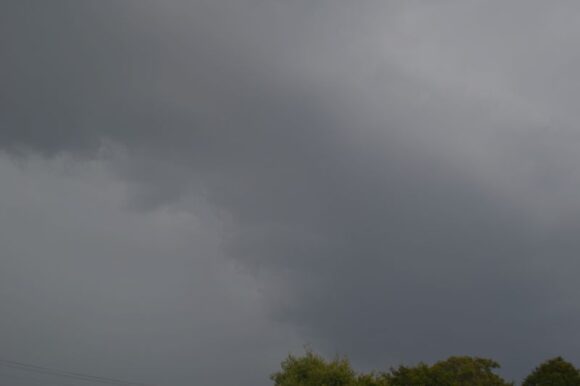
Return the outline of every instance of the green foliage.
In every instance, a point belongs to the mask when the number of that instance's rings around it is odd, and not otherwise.
[[[451,357],[446,360],[438,362],[431,366],[421,363],[414,367],[401,366],[396,369],[392,369],[387,376],[389,382],[389,386],[504,386],[511,385],[492,371],[500,366],[497,363],[488,359],[469,357]]]
[[[389,382],[388,386],[427,386],[431,385],[431,372],[429,366],[423,363],[419,363],[417,366],[413,367],[400,366],[396,369],[391,369],[390,373],[386,375]]]
[[[535,369],[523,382],[522,386],[576,386],[580,385],[580,372],[572,364],[566,361],[561,357],[557,357],[546,361],[537,367]]]
[[[453,356],[445,360],[437,362],[431,366],[424,363],[420,363],[414,366],[400,366],[383,373],[358,373],[353,370],[348,359],[339,357],[329,361],[307,349],[305,355],[299,357],[290,355],[281,363],[281,370],[271,376],[275,386],[513,386],[514,384],[504,380],[494,372],[500,367],[498,363],[490,359],[465,356]],[[522,386],[580,386],[580,372],[571,364],[558,357],[540,364],[523,382]]]
[[[361,374],[357,375],[355,383],[356,386],[391,386],[385,374],[378,374],[372,373],[370,374]]]
[[[461,357],[454,356],[447,359],[448,360],[437,362],[430,368],[431,380],[430,386],[505,386],[512,385],[493,372],[500,367],[498,363],[489,359],[465,356]]]
[[[327,361],[318,355],[308,350],[304,356],[300,357],[289,355],[286,360],[281,363],[282,370],[272,375],[271,378],[274,382],[275,386],[356,386],[356,377],[355,373],[352,369],[348,360],[343,358],[337,358],[331,361]]]

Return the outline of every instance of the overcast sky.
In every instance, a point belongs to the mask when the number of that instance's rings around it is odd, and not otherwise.
[[[580,365],[580,281],[580,108],[580,3],[572,1],[197,0],[53,1],[1,0],[0,13],[0,358],[165,386],[270,385],[268,377],[289,352],[300,353],[305,344],[325,354],[347,354],[359,369],[381,368],[460,355],[490,356],[502,363],[506,377],[518,380],[542,360],[559,354]],[[0,383],[49,385],[51,381],[0,368]]]

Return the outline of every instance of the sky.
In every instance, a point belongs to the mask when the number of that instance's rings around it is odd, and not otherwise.
[[[500,362],[504,376],[517,381],[544,359],[560,355],[580,365],[580,307],[577,302],[580,243],[580,114],[577,104],[580,99],[580,3],[562,0],[454,1],[315,0],[125,0],[1,0],[0,5],[0,213],[0,358],[161,386],[270,385],[269,376],[289,353],[301,354],[305,345],[325,355],[347,354],[358,370],[379,369],[460,355],[488,356]],[[64,384],[0,367],[0,384]]]

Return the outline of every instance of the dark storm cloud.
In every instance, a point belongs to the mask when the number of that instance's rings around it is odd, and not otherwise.
[[[242,383],[261,382],[287,349],[278,346],[294,345],[292,334],[265,319],[255,284],[223,259],[219,246],[218,224],[206,216],[170,209],[159,209],[146,212],[127,211],[124,207],[125,184],[111,178],[101,162],[77,164],[62,158],[45,163],[35,158],[18,167],[1,157],[0,172],[3,186],[0,204],[2,259],[0,298],[5,317],[1,320],[2,357],[80,372],[158,384],[222,384],[238,380]],[[70,384],[71,380],[36,376],[0,366],[0,379],[13,385]],[[219,371],[225,359],[232,372]],[[246,355],[248,342],[253,342],[252,355]],[[253,356],[261,358],[264,364],[257,364]]]
[[[433,4],[366,1],[355,6],[342,2],[223,1],[193,2],[5,2],[1,15],[2,74],[0,142],[5,151],[107,157],[108,146],[121,149],[122,155],[112,152],[109,160],[116,175],[129,183],[134,205],[151,210],[167,205],[195,213],[205,205],[226,224],[216,231],[226,238],[226,256],[255,277],[262,287],[269,318],[295,328],[305,341],[350,355],[362,367],[432,359],[458,353],[494,356],[517,377],[543,357],[560,353],[578,361],[580,349],[572,338],[580,313],[573,303],[575,262],[578,201],[573,195],[578,186],[575,90],[568,81],[577,77],[574,18],[579,9],[571,3],[450,1]],[[226,355],[224,366],[237,359]]]

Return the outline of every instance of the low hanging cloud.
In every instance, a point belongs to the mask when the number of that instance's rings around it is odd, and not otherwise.
[[[25,207],[35,199],[51,210],[48,217],[82,233],[61,233],[62,245],[71,243],[68,264],[55,246],[41,259],[42,241],[31,242],[30,266],[38,269],[56,262],[78,273],[93,288],[32,317],[56,320],[78,301],[89,310],[109,310],[112,319],[125,308],[109,295],[97,302],[91,292],[110,291],[98,278],[109,275],[137,283],[128,299],[151,298],[141,309],[160,318],[140,327],[136,315],[126,319],[161,341],[164,333],[188,336],[182,348],[156,351],[145,359],[131,341],[112,359],[129,358],[147,368],[155,362],[162,373],[195,361],[200,369],[173,377],[176,384],[215,384],[204,368],[214,368],[216,358],[203,358],[203,351],[224,347],[219,366],[235,368],[231,382],[241,373],[247,384],[268,384],[263,356],[282,355],[304,341],[326,352],[346,353],[361,367],[380,367],[459,354],[493,356],[503,364],[509,376],[520,377],[540,360],[560,353],[578,362],[580,350],[574,338],[580,312],[574,304],[578,225],[577,112],[576,68],[579,7],[568,2],[395,2],[297,1],[223,0],[190,2],[56,2],[37,4],[6,2],[0,11],[3,60],[1,83],[0,146],[6,154],[3,176],[50,190],[46,197],[13,197]],[[64,158],[74,165],[99,164],[107,178],[83,169],[74,178],[91,180],[67,200],[62,199],[61,176],[14,169],[14,162],[32,157],[40,165]],[[88,217],[81,209],[109,184],[113,190]],[[118,229],[98,244],[94,239],[93,221],[104,229]],[[107,262],[109,255],[139,269],[119,271]],[[12,229],[11,219],[28,212],[21,208],[5,216],[1,226]],[[130,330],[123,322],[110,320],[104,332]],[[73,287],[53,286],[57,278],[46,278],[46,287],[67,294]],[[251,295],[245,301],[232,301],[237,291]],[[193,323],[197,310],[205,310],[200,324]],[[219,340],[195,341],[209,332]],[[20,260],[3,259],[6,268]],[[215,274],[228,284],[215,285]],[[183,324],[173,322],[184,311]],[[20,299],[6,294],[8,304]],[[72,358],[63,353],[57,364]],[[20,278],[5,286],[20,286]],[[244,329],[244,323],[262,328]]]

